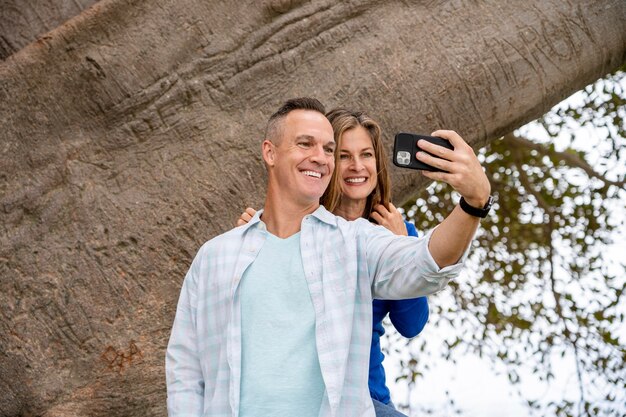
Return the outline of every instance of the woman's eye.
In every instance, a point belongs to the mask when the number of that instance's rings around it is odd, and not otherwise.
[[[342,154],[339,156],[340,160],[347,160],[349,159],[349,155],[345,154]]]
[[[373,157],[373,153],[369,152],[367,152],[363,154],[363,157],[368,158],[369,158]]]

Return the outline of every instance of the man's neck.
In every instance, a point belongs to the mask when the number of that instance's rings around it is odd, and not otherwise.
[[[312,213],[319,207],[319,203],[307,205],[299,205],[286,201],[274,201],[268,197],[265,202],[264,210],[260,218],[266,225],[268,232],[280,238],[286,238],[291,236],[300,231],[302,219],[307,215]]]

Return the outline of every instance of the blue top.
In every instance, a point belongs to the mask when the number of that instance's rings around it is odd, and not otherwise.
[[[423,329],[428,319],[429,313],[427,297],[421,297],[405,300],[382,300],[374,299],[373,304],[373,328],[371,350],[370,354],[369,387],[371,397],[386,404],[390,403],[390,392],[386,385],[385,371],[382,362],[384,358],[380,345],[380,338],[385,332],[382,322],[386,315],[389,314],[391,322],[401,335],[408,338],[418,335]],[[414,225],[405,221],[406,228],[409,236],[418,236]]]

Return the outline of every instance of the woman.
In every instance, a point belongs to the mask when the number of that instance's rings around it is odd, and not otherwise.
[[[360,217],[367,218],[385,227],[396,234],[417,236],[415,226],[403,220],[402,216],[390,201],[391,190],[387,156],[382,142],[380,125],[363,113],[339,108],[328,112],[327,116],[333,127],[335,141],[337,146],[335,169],[328,188],[319,202],[333,213],[348,220],[354,220]],[[382,363],[384,357],[380,345],[380,337],[385,333],[381,322],[388,313],[392,324],[404,337],[413,337],[421,332],[428,318],[428,305],[426,296],[413,299],[393,301],[387,300],[373,300],[373,331],[370,358],[369,383],[370,394],[378,417],[404,415],[396,411],[390,400],[390,392],[386,385],[384,369]],[[239,225],[248,222],[256,211],[248,207],[238,221]]]

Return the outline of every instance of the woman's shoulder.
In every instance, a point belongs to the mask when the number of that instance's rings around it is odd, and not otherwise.
[[[407,230],[408,235],[411,236],[418,236],[418,233],[416,228],[414,224],[409,222],[406,220],[404,220],[405,226]]]

